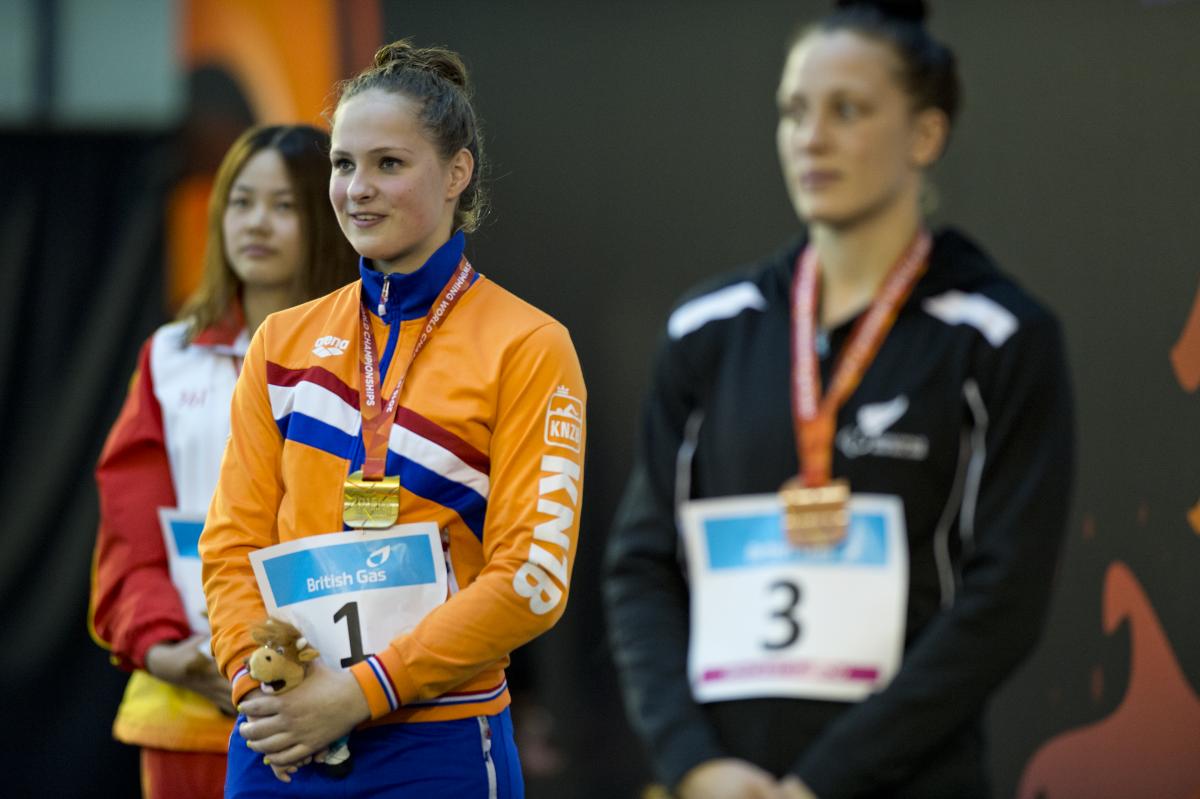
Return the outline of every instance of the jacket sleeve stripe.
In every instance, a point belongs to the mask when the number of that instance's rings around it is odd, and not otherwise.
[[[951,290],[939,295],[925,299],[922,304],[923,309],[931,315],[950,325],[966,324],[977,329],[993,347],[999,348],[1017,331],[1019,324],[1014,314],[994,300],[981,294]]]
[[[231,680],[231,688],[232,700],[235,705],[252,690],[260,685],[258,681],[250,677],[248,669],[244,666],[236,671]]]
[[[399,701],[389,675],[385,666],[381,660],[374,656],[369,656],[366,661],[370,667],[376,679],[378,680],[386,698],[390,710],[396,710],[400,705]]]
[[[506,679],[494,688],[473,692],[447,692],[432,700],[408,703],[407,707],[441,706],[460,704],[482,703],[492,700],[502,695],[507,689]]]
[[[741,282],[723,288],[689,301],[677,308],[668,319],[668,334],[673,339],[679,339],[697,330],[712,321],[731,318],[748,309],[763,311],[767,306],[766,300],[757,285],[749,282]]]

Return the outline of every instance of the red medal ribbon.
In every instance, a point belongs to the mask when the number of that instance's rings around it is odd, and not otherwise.
[[[832,455],[838,409],[854,391],[877,354],[899,311],[926,268],[932,243],[928,232],[922,229],[889,272],[867,311],[856,323],[838,359],[829,389],[822,397],[818,355],[816,351],[816,320],[820,272],[817,253],[811,245],[805,247],[799,258],[792,288],[792,407],[794,428],[804,484],[810,487],[827,486],[832,476]]]
[[[471,283],[475,272],[464,256],[456,272],[443,288],[441,300],[432,307],[425,318],[425,325],[414,346],[413,351],[386,406],[380,407],[378,366],[375,343],[367,310],[360,301],[360,319],[362,330],[362,345],[360,349],[360,412],[362,416],[362,431],[365,454],[362,475],[364,480],[380,480],[384,477],[388,443],[400,396],[408,374],[418,355],[450,313]]]

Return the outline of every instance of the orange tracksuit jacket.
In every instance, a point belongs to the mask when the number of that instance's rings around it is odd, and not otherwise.
[[[448,535],[449,597],[408,633],[396,637],[386,649],[351,667],[376,720],[434,721],[497,713],[510,702],[504,672],[510,651],[550,628],[563,612],[575,548],[582,487],[585,385],[569,334],[560,323],[479,275],[410,367],[389,442],[387,473],[401,475],[400,523],[434,521]],[[248,630],[267,615],[247,556],[251,551],[295,538],[342,531],[343,480],[363,462],[359,406],[360,295],[369,312],[383,375],[381,398],[389,397],[425,323],[425,316],[458,266],[464,239],[459,233],[414,274],[385,276],[363,265],[360,280],[318,300],[269,316],[253,338],[232,401],[232,430],[200,545],[215,656],[232,682],[235,703],[256,685],[241,664],[254,648]],[[380,304],[384,281],[389,282],[386,306]]]

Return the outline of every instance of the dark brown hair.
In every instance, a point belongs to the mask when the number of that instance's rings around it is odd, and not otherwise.
[[[471,102],[472,91],[466,66],[458,54],[444,47],[416,48],[407,40],[399,40],[384,46],[375,53],[373,65],[338,86],[338,105],[364,91],[377,89],[405,96],[420,105],[419,120],[444,161],[466,148],[474,158],[474,168],[470,181],[458,199],[454,217],[454,228],[469,232],[476,230],[487,211],[487,195],[482,181],[486,165],[480,126]]]
[[[270,149],[279,153],[284,163],[294,195],[303,240],[302,261],[294,276],[293,295],[297,304],[325,294],[355,279],[357,256],[342,233],[328,200],[329,160],[329,135],[323,131],[307,125],[256,126],[244,132],[228,150],[216,174],[208,208],[208,231],[201,284],[185,303],[177,318],[189,321],[188,339],[222,319],[243,286],[227,260],[223,228],[224,218],[233,184],[248,160],[260,152]]]
[[[830,14],[813,24],[802,27],[789,42],[789,50],[810,33],[848,31],[879,41],[891,47],[902,64],[901,83],[912,100],[915,111],[935,107],[944,112],[949,122],[953,123],[961,102],[961,91],[955,56],[950,49],[933,38],[924,25],[927,14],[926,4],[921,0],[839,0]]]

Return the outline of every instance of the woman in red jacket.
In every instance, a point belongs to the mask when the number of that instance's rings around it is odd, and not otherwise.
[[[332,290],[353,278],[355,258],[325,200],[329,135],[309,126],[269,126],[250,129],[234,143],[219,168],[210,202],[204,280],[173,323],[161,327],[143,346],[126,401],[110,433],[96,471],[101,509],[91,596],[90,620],[96,641],[111,651],[114,664],[133,673],[113,727],[116,739],[142,747],[142,785],[147,797],[217,797],[222,794],[226,752],[233,719],[228,684],[211,659],[196,543],[214,487],[229,428],[229,403],[250,336],[268,314]]]

